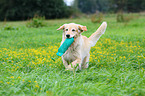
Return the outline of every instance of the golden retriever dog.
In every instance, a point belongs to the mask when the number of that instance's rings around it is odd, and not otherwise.
[[[98,28],[96,32],[95,32],[88,38],[85,36],[81,35],[82,32],[87,31],[87,30],[86,26],[84,26],[77,24],[73,23],[65,24],[61,26],[56,30],[61,30],[62,28],[63,32],[61,45],[63,43],[66,38],[74,38],[74,41],[64,54],[62,56],[63,63],[67,71],[68,70],[73,70],[75,67],[77,71],[78,67],[80,70],[84,68],[88,68],[90,54],[89,51],[90,53],[90,48],[94,46],[95,46],[95,45],[101,36],[103,33],[104,35],[105,29],[106,31],[107,23],[105,22],[103,22],[99,28]]]

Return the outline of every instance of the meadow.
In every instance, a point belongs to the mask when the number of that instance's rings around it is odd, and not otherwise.
[[[88,29],[89,30],[81,34],[88,37],[97,30],[101,23],[92,23],[90,19],[86,18],[76,19],[66,19],[50,20],[46,20],[47,26],[40,28],[26,28],[26,21],[8,22],[0,22],[0,96],[50,96],[145,96],[145,21],[145,15],[141,15],[127,23],[116,23],[116,15],[109,15],[104,17],[103,21],[106,21],[108,25],[107,29],[105,33],[99,40],[96,45],[91,49],[90,56],[89,68],[76,72],[66,71],[63,65],[60,57],[53,61],[50,57],[55,57],[61,41],[62,35],[62,31],[55,31],[58,27],[65,23],[70,23],[72,22],[81,24],[87,26]],[[12,30],[5,30],[3,26],[6,24],[16,27]]]

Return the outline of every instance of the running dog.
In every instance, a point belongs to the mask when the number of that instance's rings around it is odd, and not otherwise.
[[[87,27],[85,26],[84,26],[77,24],[73,23],[65,24],[59,27],[57,30],[61,30],[62,28],[63,32],[61,44],[65,41],[66,38],[74,38],[74,41],[68,49],[62,56],[63,63],[67,71],[68,70],[72,70],[76,67],[80,69],[80,70],[84,68],[88,68],[90,53],[89,54],[91,47],[95,46],[95,45],[101,36],[105,31],[107,27],[107,23],[105,22],[103,22],[99,28],[98,28],[96,32],[95,32],[88,38],[85,36],[81,35],[82,32],[87,31]]]

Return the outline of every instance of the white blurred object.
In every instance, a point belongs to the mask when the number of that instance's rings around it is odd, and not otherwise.
[[[74,0],[64,0],[64,2],[68,5],[66,6],[71,6],[73,4]]]

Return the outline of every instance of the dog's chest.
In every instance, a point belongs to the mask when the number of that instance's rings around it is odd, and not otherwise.
[[[64,54],[63,57],[66,61],[71,62],[77,59],[80,55],[79,53],[81,52],[79,52],[80,46],[79,44],[73,45],[75,44],[71,45],[68,49]]]

